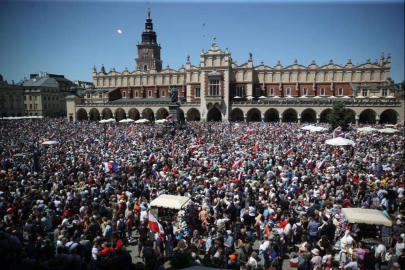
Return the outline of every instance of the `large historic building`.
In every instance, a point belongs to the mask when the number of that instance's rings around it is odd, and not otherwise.
[[[386,57],[382,54],[380,58],[373,61],[367,59],[365,63],[354,65],[350,59],[343,65],[335,64],[331,59],[327,65],[318,66],[314,59],[309,66],[300,65],[296,59],[292,65],[282,66],[279,60],[273,68],[262,63],[255,66],[251,52],[245,64],[237,65],[228,49],[224,51],[219,48],[215,38],[210,50],[201,52],[199,64],[193,66],[188,55],[185,66],[181,66],[178,70],[171,69],[168,64],[164,69],[160,48],[149,11],[142,37],[142,42],[137,45],[137,55],[134,72],[126,69],[121,73],[112,68],[108,73],[103,65],[99,71],[93,67],[93,82],[96,88],[86,90],[83,99],[72,96],[67,97],[68,119],[72,121],[93,120],[114,117],[118,120],[125,118],[161,119],[168,115],[168,105],[170,101],[170,89],[174,87],[179,88],[179,100],[181,104],[181,116],[188,120],[217,121],[278,121],[317,122],[326,120],[326,116],[331,110],[334,101],[343,101],[352,114],[353,122],[365,122],[402,123],[404,119],[404,102],[402,89],[393,83],[390,77],[391,57],[389,53]]]

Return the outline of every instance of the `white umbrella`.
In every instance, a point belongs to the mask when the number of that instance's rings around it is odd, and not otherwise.
[[[109,121],[105,119],[102,120],[98,122],[101,124],[109,123]]]
[[[265,96],[260,96],[259,99],[264,99],[268,97]]]
[[[372,96],[368,98],[372,99],[379,99],[381,97],[375,96]]]
[[[315,96],[314,99],[320,99],[322,97],[318,96]]]
[[[123,123],[130,123],[135,121],[132,119],[124,119],[118,122]]]
[[[333,99],[338,98],[334,96],[331,96],[328,98]]]
[[[275,99],[279,99],[281,97],[277,96],[272,97]]]
[[[59,144],[59,142],[57,141],[49,140],[51,141],[47,141],[40,143],[43,145],[52,145]]]
[[[358,127],[357,132],[364,132],[364,133],[368,132],[372,132],[377,131],[377,129],[370,127],[361,127],[363,128],[359,128]]]
[[[299,129],[305,130],[309,130],[310,131],[314,129],[315,127],[316,129],[316,126],[308,125],[303,127],[302,127]]]
[[[390,128],[386,128],[384,129],[378,130],[378,132],[386,134],[392,134],[398,132],[399,132],[399,130]]]
[[[394,127],[397,125],[391,124],[386,124],[383,126],[388,127]]]
[[[163,124],[167,122],[167,120],[165,119],[159,119],[161,120],[156,120],[155,123],[158,124]]]
[[[290,99],[295,97],[291,96],[287,96],[286,98]]]
[[[235,99],[240,99],[242,97],[237,96],[234,96]]]
[[[134,122],[138,124],[139,123],[147,123],[150,121],[146,119],[138,119],[140,120],[137,120]]]
[[[389,95],[391,96],[387,96],[384,98],[390,99],[394,99],[396,97]]]
[[[111,122],[115,123],[117,121],[113,118],[111,118],[106,121]]]
[[[337,137],[339,138],[335,138],[327,140],[325,142],[326,145],[337,146],[349,146],[347,145],[354,146],[355,144],[355,142],[351,140],[345,139],[341,137]]]
[[[350,99],[352,97],[346,96],[341,97],[344,99]]]
[[[298,97],[301,99],[307,99],[307,96],[300,96],[302,97]]]
[[[354,98],[359,99],[364,99],[366,97],[362,96],[357,96]]]
[[[249,96],[245,97],[250,100],[254,98],[255,97]]]
[[[321,127],[315,127],[311,130],[309,131],[314,132],[323,132],[329,130],[327,128]]]

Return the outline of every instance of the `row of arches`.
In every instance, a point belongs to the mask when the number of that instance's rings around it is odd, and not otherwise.
[[[318,121],[323,122],[327,122],[327,115],[333,110],[329,109],[325,109],[318,115],[314,109],[308,108],[299,114],[295,109],[291,108],[281,112],[274,108],[267,109],[262,117],[262,112],[257,108],[250,109],[245,115],[242,109],[236,108],[231,111],[230,118],[231,121],[243,121],[254,122],[258,122],[262,121],[269,122],[296,122],[300,119],[301,122],[310,123],[314,123]],[[142,118],[152,121],[165,118],[170,114],[166,108],[160,108],[155,112],[150,108],[146,108],[141,112],[135,108],[131,108],[127,113],[123,108],[118,108],[113,112],[110,108],[106,108],[101,111],[93,107],[89,112],[82,108],[77,111],[77,120],[82,121],[86,120],[97,121],[104,119],[114,118],[118,121],[129,118],[135,120]],[[351,122],[355,123],[357,121],[363,124],[373,124],[377,123],[384,124],[388,123],[393,124],[397,124],[397,112],[391,109],[387,109],[378,116],[376,112],[370,108],[363,111],[356,117],[356,113],[352,110],[348,108],[351,118]],[[199,109],[191,108],[186,113],[180,108],[180,120],[200,121],[201,118]],[[207,114],[207,121],[222,121],[222,115],[220,110],[215,106],[210,108]]]
[[[77,121],[99,121],[102,119],[107,119],[114,118],[118,121],[125,119],[130,119],[137,120],[141,118],[147,119],[153,121],[160,119],[164,119],[169,116],[169,111],[165,108],[161,108],[154,112],[151,108],[147,108],[140,112],[137,108],[132,108],[127,112],[121,108],[117,108],[114,112],[109,108],[104,108],[101,112],[96,108],[92,108],[88,113],[83,107],[77,111]],[[192,121],[200,121],[200,113],[198,109],[192,108],[187,111],[187,120]],[[180,109],[180,120],[186,120],[184,111]]]
[[[254,108],[246,112],[246,121],[251,122],[258,122],[264,120],[266,122],[279,122],[280,120],[283,122],[298,122],[298,119],[306,123],[314,123],[318,121],[317,111],[309,108],[305,110],[300,114],[294,109],[290,108],[282,112],[282,114],[276,109],[272,108],[267,110],[264,114],[263,120],[261,110]],[[366,109],[358,115],[358,122],[364,124],[373,124],[377,123],[384,124],[397,124],[397,112],[391,109],[388,109],[381,113],[378,120],[376,112],[370,109]],[[240,108],[236,108],[231,111],[230,119],[233,121],[244,121],[244,113]],[[319,122],[327,122],[327,116],[333,109],[324,109],[319,115]],[[356,123],[356,113],[352,110],[348,109],[351,117],[351,122]]]

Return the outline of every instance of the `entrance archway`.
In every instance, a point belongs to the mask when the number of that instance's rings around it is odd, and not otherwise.
[[[142,114],[144,119],[146,119],[150,121],[155,121],[154,113],[152,109],[148,108],[147,108],[143,110]]]
[[[87,113],[85,109],[79,109],[77,112],[77,120],[80,121],[88,120]]]
[[[283,122],[297,122],[297,112],[293,109],[286,109],[288,110],[284,111],[283,116]]]
[[[366,109],[361,113],[359,118],[359,122],[363,124],[375,124],[376,120],[376,114],[373,110],[369,109]]]
[[[235,109],[233,109],[231,115],[231,120],[234,121],[244,121],[244,114],[242,110],[237,108]]]
[[[124,110],[125,109],[119,108],[115,111],[115,116],[117,121],[119,121],[123,119],[126,119],[126,114]]]
[[[207,121],[222,121],[222,115],[219,109],[215,107],[213,107],[208,113],[207,117]]]
[[[279,120],[279,112],[275,109],[270,109],[266,111],[265,116],[265,121],[268,122],[278,122]]]
[[[330,109],[326,109],[322,111],[320,115],[320,122],[322,123],[326,123],[328,122],[327,118],[328,114],[330,114],[332,110]]]
[[[104,119],[108,119],[112,118],[112,113],[111,109],[107,108],[105,108],[104,110],[103,108],[102,114],[102,118]]]
[[[90,121],[99,121],[100,119],[100,115],[99,111],[95,108],[94,108],[90,110]]]
[[[133,120],[137,120],[141,118],[140,117],[139,111],[135,108],[131,108],[133,109],[130,109],[128,115],[129,113],[129,118]]]
[[[168,110],[164,108],[160,108],[157,112],[157,115],[158,119],[164,119],[169,116]]]
[[[301,114],[301,123],[312,123],[316,122],[316,112],[314,110],[310,109],[305,109]]]
[[[185,120],[185,115],[183,110],[181,108],[179,111],[179,120],[182,122],[186,121]]]
[[[261,112],[257,109],[252,109],[248,111],[247,116],[247,121],[250,122],[260,122],[261,120]]]
[[[200,121],[201,117],[200,119],[200,113],[197,109],[193,108],[189,110],[188,109],[187,116],[188,121]]]
[[[380,115],[380,124],[397,124],[397,114],[394,110],[390,109],[386,110]]]

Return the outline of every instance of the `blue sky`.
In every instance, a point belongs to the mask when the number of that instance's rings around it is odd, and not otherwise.
[[[162,47],[163,68],[169,63],[171,68],[178,69],[185,61],[189,53],[192,64],[197,65],[202,48],[209,50],[215,34],[219,48],[224,50],[227,46],[238,64],[244,63],[249,58],[249,52],[253,53],[254,64],[258,66],[262,59],[267,66],[275,66],[278,59],[285,66],[292,64],[296,57],[299,64],[309,65],[314,58],[318,65],[322,65],[332,59],[337,63],[345,64],[350,57],[353,63],[364,63],[369,56],[373,61],[381,56],[381,52],[391,52],[392,60],[391,76],[397,82],[404,80],[404,2],[399,0],[383,1],[354,0],[350,1],[325,1],[319,0],[297,1],[230,1],[226,0],[216,1],[150,1],[154,28],[158,35],[158,41]],[[107,71],[114,66],[117,71],[123,71],[127,66],[130,71],[135,70],[136,45],[141,36],[147,14],[147,1],[66,1],[57,0],[53,1],[0,1],[0,31],[1,35],[0,56],[0,73],[5,79],[17,81],[39,71],[64,75],[71,80],[77,79],[91,81],[93,64],[99,69],[103,62]],[[118,28],[122,30],[122,35],[117,33]]]

